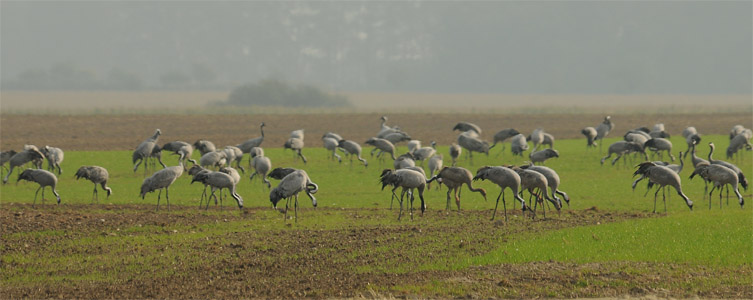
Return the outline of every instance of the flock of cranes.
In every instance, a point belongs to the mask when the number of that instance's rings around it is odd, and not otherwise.
[[[538,205],[552,204],[558,212],[562,207],[563,199],[569,207],[570,199],[567,194],[559,189],[560,178],[555,170],[542,165],[547,159],[559,157],[559,152],[554,149],[554,137],[540,128],[535,129],[528,137],[512,128],[503,129],[494,134],[492,145],[481,138],[481,127],[468,122],[459,122],[452,129],[459,132],[457,139],[450,147],[451,166],[444,166],[444,155],[437,152],[435,141],[424,147],[397,126],[387,126],[388,117],[382,116],[380,130],[364,144],[374,147],[370,153],[382,161],[388,157],[393,160],[393,169],[384,169],[379,177],[383,189],[391,185],[391,202],[398,198],[400,205],[399,220],[402,216],[404,200],[408,199],[411,219],[413,215],[414,192],[419,194],[421,213],[425,211],[424,193],[432,182],[447,186],[446,209],[451,210],[451,198],[455,198],[455,206],[460,210],[460,192],[463,185],[473,192],[479,193],[486,201],[487,191],[473,186],[473,181],[488,180],[500,187],[492,217],[494,219],[501,198],[506,221],[507,217],[505,190],[510,189],[515,200],[520,202],[522,211],[531,210],[531,215],[535,218]],[[132,157],[134,173],[143,165],[145,177],[159,163],[162,167],[143,180],[140,191],[143,200],[148,193],[157,191],[157,210],[164,190],[169,210],[169,188],[186,171],[192,178],[191,183],[198,182],[205,186],[199,206],[206,200],[206,210],[211,200],[222,203],[222,190],[227,190],[239,208],[243,208],[243,200],[236,189],[242,178],[237,169],[243,173],[247,170],[241,166],[244,155],[248,154],[249,179],[260,178],[270,191],[270,201],[275,210],[279,201],[286,200],[285,215],[292,203],[297,220],[298,194],[304,191],[316,208],[317,202],[314,195],[319,189],[305,170],[289,168],[272,168],[272,162],[261,147],[264,140],[264,125],[263,121],[259,126],[260,136],[235,145],[219,149],[209,140],[198,140],[192,144],[182,141],[171,141],[161,146],[157,143],[162,132],[158,129],[135,148]],[[627,131],[621,140],[609,145],[606,156],[601,159],[601,164],[614,155],[611,164],[640,156],[634,176],[641,176],[632,183],[632,189],[645,178],[648,182],[647,194],[655,185],[654,206],[655,213],[658,194],[661,190],[666,211],[665,187],[673,188],[692,210],[693,202],[683,193],[679,173],[684,166],[683,159],[690,153],[694,170],[690,177],[700,176],[704,181],[709,197],[709,208],[713,192],[718,189],[721,206],[723,188],[727,187],[727,199],[731,187],[741,206],[745,203],[737,187],[747,188],[748,181],[742,171],[732,163],[713,159],[715,145],[710,142],[708,160],[697,157],[695,151],[702,138],[694,127],[689,127],[681,132],[689,147],[677,157],[673,155],[671,142],[663,124],[656,124],[652,129],[642,127]],[[35,194],[34,205],[40,189],[44,200],[44,189],[49,186],[60,204],[60,197],[56,190],[57,178],[52,171],[62,174],[63,150],[45,145],[42,149],[27,144],[21,152],[10,151],[2,152],[0,159],[4,170],[7,162],[9,169],[2,182],[6,183],[13,170],[30,163],[35,167],[20,172],[18,179],[35,182],[40,185]],[[490,149],[502,143],[502,152],[508,139],[512,155],[520,155],[529,150],[529,141],[534,145],[528,156],[530,164],[521,166],[483,166],[474,173],[456,164],[463,152],[471,163],[475,152],[489,155]],[[368,168],[368,161],[363,158],[360,144],[328,131],[321,138],[324,146],[340,164],[343,160],[340,151],[353,163],[354,158]],[[87,179],[94,184],[92,201],[98,201],[97,184],[110,196],[113,190],[107,186],[109,175],[107,170],[98,166],[81,166],[75,174],[76,179]],[[730,144],[726,151],[727,159],[739,158],[741,149],[751,150],[752,131],[737,124],[730,132]],[[601,146],[603,140],[615,127],[608,115],[599,125],[582,129],[587,148]],[[283,145],[285,149],[290,149],[306,164],[308,160],[304,155],[304,129],[291,131],[290,137]],[[161,160],[161,151],[168,151],[178,155],[178,166],[167,166]],[[409,151],[403,154],[397,153],[395,144],[406,141]],[[680,165],[661,161],[665,152],[671,162],[679,157]],[[195,149],[202,153],[199,162],[190,159]],[[659,157],[659,161],[649,161],[647,150]],[[281,180],[273,189],[268,177]],[[48,171],[41,169],[44,158],[48,161]],[[526,190],[529,194],[528,205],[522,196]],[[424,171],[423,165],[428,165],[429,175]],[[401,188],[400,197],[395,193]],[[708,193],[709,182],[713,186]]]

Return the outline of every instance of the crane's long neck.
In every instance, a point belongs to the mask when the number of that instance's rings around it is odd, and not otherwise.
[[[708,145],[710,146],[710,151],[708,155],[708,159],[709,161],[713,161],[713,158],[712,157],[715,147],[713,144]]]
[[[264,136],[264,130],[263,132],[264,125],[260,126],[261,137],[263,138]]]

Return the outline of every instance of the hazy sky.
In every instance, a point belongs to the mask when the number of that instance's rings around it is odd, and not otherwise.
[[[232,86],[271,77],[312,84],[343,91],[427,92],[440,93],[617,93],[634,94],[647,93],[704,94],[751,93],[753,82],[753,2],[646,2],[642,1],[602,2],[247,2],[186,1],[141,2],[1,1],[0,6],[0,75],[3,81],[15,79],[20,72],[32,69],[44,70],[63,62],[102,76],[115,68],[136,74],[149,85],[158,84],[160,76],[170,72],[189,72],[194,65],[206,66],[217,74],[216,82],[223,86]]]

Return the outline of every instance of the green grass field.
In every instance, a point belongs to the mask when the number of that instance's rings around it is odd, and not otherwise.
[[[556,140],[560,158],[548,160],[545,164],[558,172],[562,180],[561,188],[572,200],[559,217],[553,210],[546,212],[551,221],[530,221],[517,211],[506,224],[489,220],[499,188],[488,182],[474,182],[488,192],[488,201],[464,188],[462,194],[462,214],[445,214],[446,189],[426,191],[428,211],[423,217],[397,219],[397,210],[388,210],[390,194],[376,182],[380,171],[393,165],[389,158],[383,162],[369,156],[370,148],[364,148],[364,157],[370,161],[366,169],[358,161],[338,163],[329,159],[324,148],[306,148],[307,166],[295,159],[292,152],[277,148],[264,150],[276,167],[304,168],[321,188],[316,195],[320,209],[311,209],[311,203],[305,195],[300,196],[301,211],[297,222],[283,220],[279,213],[270,209],[269,190],[257,179],[249,183],[247,171],[237,189],[250,212],[240,213],[231,197],[226,200],[222,212],[211,206],[208,212],[197,208],[203,186],[191,183],[186,173],[170,189],[170,204],[176,209],[168,213],[163,202],[153,219],[200,218],[227,218],[221,223],[184,224],[180,222],[158,225],[142,224],[119,227],[113,236],[99,229],[73,228],[25,231],[2,235],[3,244],[32,243],[32,248],[15,246],[2,250],[2,289],[33,288],[57,282],[96,284],[128,282],[146,274],[158,278],[168,278],[201,267],[209,256],[212,261],[234,261],[233,252],[225,251],[209,254],[202,250],[230,243],[239,235],[249,238],[275,234],[382,229],[390,232],[374,236],[379,245],[342,249],[343,245],[319,245],[312,251],[344,262],[346,274],[368,274],[461,271],[485,266],[522,265],[538,262],[557,262],[580,265],[602,263],[610,269],[617,263],[669,264],[688,267],[671,276],[681,277],[702,267],[724,274],[691,284],[674,281],[648,284],[656,289],[687,290],[689,295],[702,295],[720,285],[740,286],[746,296],[753,281],[750,275],[753,268],[753,220],[751,191],[742,191],[747,204],[741,209],[734,196],[720,208],[718,194],[714,194],[711,210],[703,195],[704,185],[700,178],[688,180],[693,168],[686,165],[681,174],[684,192],[696,203],[692,212],[676,193],[669,191],[665,216],[660,192],[657,207],[659,214],[653,214],[653,192],[644,198],[646,186],[643,181],[634,192],[630,188],[634,166],[639,160],[600,165],[599,148],[586,151],[585,140]],[[138,194],[144,175],[141,169],[134,173],[130,161],[131,151],[85,152],[66,152],[58,187],[63,207],[77,205],[87,213],[103,216],[144,212],[131,209],[109,210],[105,204],[120,206],[147,204],[150,211],[156,207],[157,193],[148,194],[143,201]],[[369,289],[380,295],[411,294],[439,297],[468,296],[469,284],[428,281],[420,284],[386,285],[372,284]],[[37,185],[29,182],[14,183],[18,173],[14,171],[10,182],[1,188],[2,210],[9,221],[16,212],[30,213],[28,207],[13,204],[32,202]],[[76,181],[73,176],[79,165],[101,165],[109,170],[113,195],[108,199],[100,191],[100,205],[91,205],[92,184],[87,181]],[[498,297],[535,296],[569,297],[578,296],[606,296],[577,286],[567,291],[554,292],[547,287],[532,286],[530,291],[494,291],[482,295]],[[501,156],[499,146],[488,156],[475,154],[472,166],[466,159],[458,164],[473,171],[484,165],[521,164],[527,159],[511,156],[508,148]],[[710,140],[717,145],[716,159],[723,159],[727,141],[726,136],[704,136],[697,155],[706,157]],[[393,255],[394,249],[413,247],[428,255],[411,259]],[[750,152],[744,152],[737,164],[748,174],[753,168]],[[599,213],[601,219],[586,219],[577,224],[569,212]],[[288,247],[284,242],[274,245],[248,241],[257,252],[272,247]],[[629,272],[641,275],[653,274],[657,269],[631,266]],[[54,213],[53,196],[47,191],[47,203],[38,210]],[[675,155],[686,147],[683,138],[673,137]],[[284,252],[279,258],[298,259],[309,254]],[[174,166],[178,158],[165,152],[163,162]],[[445,154],[445,165],[451,164],[446,146],[440,146],[439,153]],[[468,232],[461,230],[465,225],[490,229]],[[469,243],[473,250],[448,246]],[[627,287],[647,284],[627,280]],[[604,151],[617,137],[604,141]],[[216,268],[233,268],[219,263],[211,263]],[[508,212],[513,211],[508,190]],[[501,204],[496,220],[502,220]],[[319,290],[319,296],[335,296]],[[92,249],[118,249],[100,252]],[[179,260],[182,265],[171,268]]]

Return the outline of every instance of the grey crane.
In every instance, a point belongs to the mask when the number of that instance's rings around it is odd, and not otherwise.
[[[426,208],[426,207],[423,195],[426,185],[426,178],[422,173],[408,169],[393,170],[385,169],[380,176],[380,181],[382,184],[382,191],[388,185],[393,186],[392,193],[392,197],[396,197],[395,192],[396,188],[402,188],[402,191],[400,199],[400,210],[398,220],[400,220],[403,212],[403,199],[406,193],[408,193],[410,198],[410,207],[409,212],[412,221],[413,217],[413,199],[414,201],[413,189],[417,190],[421,201],[421,210],[422,216]]]
[[[505,149],[504,141],[507,139],[517,135],[521,133],[516,130],[516,129],[511,128],[507,128],[497,132],[493,137],[493,143],[490,147],[490,149],[496,146],[498,142],[499,143],[502,143],[502,147],[499,153],[502,153]]]
[[[290,137],[293,138],[297,138],[303,140],[304,140],[304,129],[300,129],[292,131]]]
[[[240,182],[241,178],[241,177],[237,170],[231,167],[227,166],[226,167],[222,167],[217,171],[230,175],[233,179],[236,185],[237,184]]]
[[[452,159],[452,166],[455,166],[457,162],[457,158],[462,154],[462,149],[458,144],[454,143],[452,143],[452,144],[449,148],[450,155]]]
[[[409,154],[416,150],[420,148],[421,148],[421,141],[419,140],[410,140],[407,144]]]
[[[267,179],[267,175],[271,169],[272,165],[271,161],[268,157],[260,156],[256,156],[252,161],[252,165],[255,171],[255,172],[251,174],[250,179],[252,182],[255,175],[260,175],[261,180],[266,184],[268,188],[271,188],[271,182]]]
[[[144,163],[149,163],[149,164],[152,169],[156,168],[157,163],[159,163],[163,168],[167,167],[162,161],[161,159],[162,155],[162,150],[160,146],[155,142],[155,144],[153,148],[152,149],[151,153],[147,158],[146,162]]]
[[[659,190],[663,191],[665,186],[672,186],[685,201],[687,206],[692,210],[693,202],[682,192],[680,176],[670,169],[664,166],[659,166],[652,162],[643,162],[637,166],[638,168],[633,175],[644,175],[654,184],[658,185],[659,187],[655,193],[654,209],[653,212],[656,213],[656,203]],[[663,192],[663,200],[666,213],[666,198]]]
[[[209,152],[205,154],[200,158],[199,163],[202,167],[216,167],[218,168],[224,166],[227,162],[226,153],[223,151],[216,151],[212,152]]]
[[[668,139],[662,138],[652,138],[644,143],[644,148],[647,147],[655,153],[659,153],[659,158],[662,159],[662,151],[666,151],[671,160],[674,161],[675,159],[671,152],[672,150],[672,143]]]
[[[287,211],[288,211],[291,198],[295,197],[294,207],[296,223],[297,221],[298,199],[298,194],[302,191],[306,193],[311,200],[314,207],[317,207],[317,199],[313,196],[319,189],[318,185],[313,182],[304,170],[296,170],[287,175],[281,180],[277,186],[270,191],[270,200],[275,210],[278,202],[282,199],[286,199],[285,218],[287,221]]]
[[[252,163],[253,158],[257,157],[258,156],[265,156],[263,148],[259,147],[253,147],[249,152],[249,168],[253,168]]]
[[[474,152],[485,153],[488,157],[489,151],[489,143],[472,136],[472,134],[467,134],[474,131],[467,131],[464,133],[462,133],[458,136],[457,141],[458,145],[466,149],[469,154],[469,159],[472,164],[472,153]]]
[[[414,160],[423,162],[431,157],[435,154],[436,154],[436,143],[435,141],[431,141],[431,147],[424,147],[417,149],[412,153]],[[488,152],[488,147],[487,149],[487,154]]]
[[[653,138],[670,138],[670,134],[665,131],[665,128],[663,123],[659,123],[654,125],[653,129],[649,132],[649,135]]]
[[[303,139],[295,138],[289,138],[284,144],[284,149],[290,149],[294,151],[297,155],[299,157],[301,157],[305,165],[307,162],[307,160],[305,156],[301,152],[304,146],[304,142]]]
[[[587,141],[587,149],[591,147],[594,147],[598,144],[594,141],[596,140],[597,132],[595,128],[593,127],[586,127],[580,131],[586,137]]]
[[[393,162],[393,166],[395,170],[403,169],[413,167],[415,167],[415,161],[412,154],[411,153],[407,153],[402,155],[401,155]]]
[[[336,140],[337,141],[342,140],[342,138],[339,134],[331,132],[327,132],[322,136],[323,140],[325,138],[331,138]]]
[[[624,140],[628,142],[632,142],[637,144],[644,148],[645,143],[649,140],[651,139],[651,137],[644,133],[640,131],[630,131],[624,135]]]
[[[35,205],[37,195],[40,189],[42,190],[42,201],[46,200],[45,199],[44,194],[44,188],[48,186],[51,187],[53,193],[57,199],[57,204],[59,205],[61,201],[61,198],[56,190],[56,186],[58,181],[57,177],[52,173],[48,171],[40,169],[27,169],[22,172],[19,175],[17,182],[24,180],[38,183],[39,187],[36,191],[34,201],[32,207]]]
[[[198,164],[195,160],[190,157],[193,155],[194,149],[193,145],[183,141],[174,141],[166,143],[162,146],[162,150],[170,151],[179,156],[178,161],[185,166],[185,161],[187,160],[191,162],[195,165]]]
[[[691,126],[690,126],[688,127],[687,127],[683,130],[681,136],[682,134],[683,138],[686,138],[693,135],[697,135],[698,133],[697,129],[695,127]]]
[[[262,143],[264,139],[264,133],[263,128],[266,126],[264,122],[260,122],[260,130],[261,136],[254,138],[248,140],[236,146],[239,148],[245,153],[249,153],[252,148],[261,146]]]
[[[460,211],[460,192],[463,184],[465,184],[471,192],[479,192],[483,197],[486,202],[487,192],[482,188],[474,188],[472,184],[473,174],[467,169],[460,167],[444,167],[437,175],[433,175],[427,182],[427,184],[435,180],[448,187],[446,209],[450,211],[450,194],[453,193],[458,211]]]
[[[36,169],[41,169],[44,160],[44,156],[38,147],[34,145],[25,144],[23,148],[23,150],[27,151],[35,151],[43,155],[42,156],[41,158],[36,158],[36,157],[32,160],[30,161],[33,167],[38,168]]]
[[[357,157],[359,161],[363,162],[364,166],[367,167],[369,163],[361,157],[362,150],[361,146],[357,143],[353,141],[349,140],[339,140],[338,143],[338,147],[344,150],[346,154],[350,157],[351,165],[353,161],[353,156]]]
[[[37,150],[31,149],[27,149],[13,155],[8,162],[10,169],[6,175],[3,179],[3,184],[7,183],[9,177],[13,171],[15,167],[20,167],[29,162],[39,159],[39,160],[43,159],[43,154]]]
[[[691,149],[692,148],[701,141],[701,136],[696,133],[697,134],[693,134],[686,137],[686,143],[688,147],[685,153],[685,156],[687,156]],[[691,128],[695,128],[693,127],[688,127]],[[684,156],[683,159],[685,158]]]
[[[188,174],[193,177],[191,178],[196,180],[196,176],[201,173],[205,173],[212,172],[209,170],[204,168],[199,165],[194,165],[189,169],[188,170]],[[201,196],[200,201],[199,208],[201,208],[203,202],[206,197],[206,192],[208,185],[204,183],[204,189]],[[209,201],[208,198],[207,201]]]
[[[193,145],[200,153],[202,156],[210,152],[215,152],[217,149],[215,145],[215,144],[210,141],[206,140],[197,140]]]
[[[545,176],[547,180],[548,185],[550,189],[552,198],[558,201],[560,207],[562,207],[562,202],[560,198],[555,195],[557,194],[561,195],[569,207],[570,200],[568,195],[563,191],[559,190],[560,180],[558,173],[552,169],[544,166],[525,165],[520,167],[521,169],[525,169],[533,171],[538,172]]]
[[[433,156],[432,156],[429,160],[428,164],[430,176],[434,176],[435,172],[438,172],[443,169],[443,156],[442,154],[438,154]]]
[[[165,168],[166,166],[161,160],[161,147],[157,144],[157,140],[160,133],[159,129],[157,129],[157,132],[151,137],[140,143],[138,147],[134,151],[132,155],[132,162],[134,165],[133,171],[136,172],[140,164],[144,163],[144,175],[146,175],[148,170],[150,158],[156,158],[161,165]]]
[[[675,164],[669,164],[668,162],[658,161],[653,161],[653,163],[660,166],[664,166],[670,169],[675,172],[675,173],[680,174],[680,173],[684,167],[684,162],[681,158],[680,160],[680,164],[679,165]],[[635,188],[638,182],[642,180],[648,178],[644,175],[634,181],[632,185],[632,189],[635,190]],[[645,197],[653,186],[653,183],[649,181],[648,184],[646,194],[644,194],[644,198]],[[682,157],[683,152],[679,152],[680,157]],[[694,175],[691,175],[691,180],[693,176]]]
[[[708,184],[710,180],[711,179],[707,178],[708,173],[702,172],[706,167],[710,165],[709,161],[705,161],[699,162],[696,166],[695,164],[694,170],[689,177],[690,181],[691,180],[697,175],[701,177],[704,183],[704,187],[703,200],[705,200],[706,194],[708,191]],[[709,196],[709,201],[711,201],[710,197]]]
[[[166,199],[169,212],[170,208],[169,201],[169,186],[173,183],[182,175],[184,167],[180,165],[178,166],[171,166],[155,172],[154,174],[144,180],[140,190],[140,195],[144,200],[146,194],[154,191],[159,190],[157,205],[156,209],[158,211],[162,188],[166,193]]]
[[[531,152],[529,155],[529,159],[530,159],[532,163],[536,164],[537,163],[541,163],[543,164],[547,159],[555,157],[559,157],[559,154],[557,150],[551,149],[546,149],[535,152]]]
[[[543,135],[543,140],[541,144],[544,145],[548,145],[550,150],[551,148],[552,150],[554,143],[555,139],[554,136],[548,133],[544,132]]]
[[[544,135],[544,130],[540,128],[536,128],[528,138],[527,136],[527,141],[531,141],[532,142],[534,146],[532,151],[536,151],[537,147],[538,148],[539,144],[543,143]]]
[[[604,161],[612,156],[612,154],[617,154],[616,158],[612,160],[611,164],[614,165],[619,159],[621,157],[626,154],[633,152],[637,152],[643,154],[647,161],[648,157],[645,152],[642,146],[638,144],[630,142],[624,141],[617,141],[610,145],[608,149],[608,155],[602,158],[600,162],[603,166]]]
[[[691,151],[691,159],[694,168],[698,166],[700,164],[706,162],[704,163],[708,164],[710,163],[706,160],[697,156],[696,155],[696,146],[695,143],[692,147]]]
[[[230,195],[236,200],[239,209],[243,209],[243,200],[241,196],[236,193],[236,185],[237,183],[231,175],[223,172],[202,172],[195,175],[191,182],[200,182],[211,187],[211,192],[209,197],[207,200],[207,205],[205,209],[208,209],[209,201],[213,196],[216,202],[217,197],[214,193],[218,190],[220,191],[220,208],[222,208],[222,189],[226,189],[230,191]]]
[[[384,139],[389,141],[394,144],[396,144],[403,141],[409,141],[412,139],[411,138],[407,133],[403,132],[394,132],[396,133],[391,133],[384,136]]]
[[[727,159],[732,159],[735,154],[739,150],[745,148],[749,150],[753,147],[750,143],[749,139],[746,135],[741,133],[737,135],[731,140],[726,152]]]
[[[505,220],[506,222],[508,220],[506,212],[506,205],[504,196],[504,192],[508,187],[512,191],[514,198],[520,201],[522,206],[522,210],[526,211],[526,205],[524,199],[519,196],[519,190],[521,183],[521,178],[516,172],[509,168],[498,166],[484,166],[477,170],[477,172],[473,179],[474,180],[489,180],[501,187],[501,191],[497,198],[493,215],[491,220],[494,220],[500,198],[502,198]]]
[[[245,169],[240,165],[242,161],[244,152],[239,148],[235,146],[228,145],[221,151],[225,152],[226,162],[228,166],[231,166],[234,161],[236,164],[236,168],[241,170],[241,172],[245,173]]]
[[[47,145],[40,150],[48,161],[48,171],[54,171],[56,168],[59,176],[62,172],[60,165],[64,158],[64,153],[62,149],[55,147],[51,147]]]
[[[338,140],[335,139],[330,137],[323,137],[322,140],[324,146],[327,150],[332,152],[331,159],[337,158],[338,162],[341,163],[342,161],[341,157],[336,152],[338,145]]]
[[[380,157],[383,152],[389,153],[392,159],[395,160],[395,146],[389,140],[380,138],[372,137],[364,143],[375,147],[374,150],[380,150],[378,157]],[[373,153],[375,151],[372,151],[372,155]]]
[[[685,128],[682,132],[682,136],[686,139],[686,142],[688,147],[685,153],[685,157],[686,156],[688,155],[690,151],[692,146],[699,143],[701,139],[696,128],[692,126],[690,126]]]
[[[466,122],[462,121],[464,122],[459,122],[453,127],[453,131],[458,130],[461,132],[473,131],[480,136],[481,132],[481,128],[475,124],[468,122]]]
[[[614,127],[614,123],[611,120],[611,116],[606,116],[603,122],[596,127],[597,134],[595,138],[595,140],[599,140],[601,142],[609,133]],[[600,147],[600,154],[601,152],[601,144],[603,143],[599,143]]]
[[[737,174],[732,170],[726,167],[719,165],[701,164],[694,172],[692,176],[697,174],[706,180],[713,183],[712,189],[709,193],[709,209],[711,209],[711,199],[714,189],[719,188],[719,193],[720,209],[722,206],[722,191],[724,186],[728,185],[732,186],[734,192],[738,198],[739,203],[742,209],[744,204],[744,200],[738,189],[739,180]],[[727,201],[729,201],[729,190],[727,190]]]
[[[745,130],[744,126],[739,124],[734,126],[733,126],[731,130],[730,129],[729,138],[730,140],[734,138],[737,135],[741,133]]]
[[[381,122],[381,126],[380,130],[377,134],[376,137],[381,138],[383,138],[392,133],[397,133],[401,132],[397,126],[393,127],[386,125],[387,120],[388,120],[386,116],[383,116],[380,118]]]
[[[731,169],[736,172],[738,177],[739,183],[746,191],[748,186],[748,182],[743,173],[742,170],[735,165],[731,163],[719,160],[714,160],[712,157],[715,147],[714,143],[709,143],[710,151],[708,155],[708,160],[710,164],[715,165],[721,165]]]
[[[112,193],[112,189],[106,185],[109,179],[109,175],[108,171],[104,168],[99,166],[83,166],[78,169],[75,175],[76,180],[83,178],[91,181],[94,185],[92,203],[96,200],[98,202],[98,197],[97,184],[101,185],[102,189],[106,191],[108,200]]]
[[[289,168],[279,167],[274,169],[267,175],[270,177],[274,179],[281,180],[286,176],[291,173],[297,170],[298,169],[293,168]]]
[[[529,147],[527,143],[526,137],[522,134],[519,134],[511,138],[511,150],[513,155],[516,155],[521,156],[524,151],[528,150]]]
[[[145,141],[151,141],[156,143],[158,141],[160,134],[161,136],[161,131],[160,129],[156,129],[155,132],[152,137],[149,138]]]
[[[552,203],[559,212],[561,208],[558,201],[549,197],[547,189],[549,185],[548,181],[543,174],[532,170],[528,170],[516,167],[512,167],[513,171],[517,172],[521,179],[521,193],[526,190],[530,193],[529,202],[530,203],[531,197],[535,197],[535,200],[532,218],[535,218],[536,214],[536,209],[539,203],[541,202],[544,219],[546,216],[544,206],[544,199]]]
[[[11,157],[17,153],[15,150],[7,150],[9,151],[4,151],[0,152],[0,168],[1,166],[0,173],[0,178],[2,175],[2,171],[7,169],[6,165],[5,164],[10,161]]]
[[[684,163],[683,159],[679,159],[680,163],[679,165],[675,164],[667,164],[666,166],[674,171],[679,174],[681,172],[684,167]],[[678,154],[679,156],[677,157],[681,157],[683,156],[683,152],[681,150]]]

